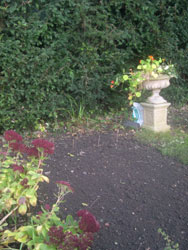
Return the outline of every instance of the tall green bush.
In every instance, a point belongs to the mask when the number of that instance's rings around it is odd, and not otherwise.
[[[188,15],[186,1],[159,1],[141,0],[137,1],[127,0],[99,0],[32,0],[28,1],[20,0],[2,0],[0,4],[0,130],[13,129],[33,128],[38,122],[65,118],[78,109],[80,105],[84,105],[85,110],[100,108],[101,109],[126,105],[126,93],[111,91],[109,87],[111,81],[117,73],[121,73],[124,68],[127,72],[142,57],[152,54],[158,56],[167,56],[167,59],[178,62],[178,69],[181,76],[184,80],[183,85],[187,80],[187,72],[184,55],[187,48],[187,36],[186,27]]]
[[[188,5],[186,0],[181,1],[179,0],[175,1],[170,0],[166,1],[161,1],[160,6],[161,11],[160,14],[161,25],[163,32],[161,38],[161,46],[160,53],[163,57],[167,56],[175,65],[179,76],[177,79],[173,79],[172,83],[170,87],[164,90],[164,94],[169,101],[173,104],[183,105],[187,103],[188,95],[188,64],[186,63],[188,60],[188,32],[187,28],[188,22]]]

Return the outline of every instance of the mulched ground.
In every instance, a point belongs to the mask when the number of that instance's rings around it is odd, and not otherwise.
[[[50,184],[41,183],[39,194],[39,199],[43,204],[48,203],[52,205],[55,200],[54,194],[57,190],[55,182],[59,180],[69,181],[75,192],[70,194],[66,197],[66,203],[62,204],[60,212],[62,219],[68,214],[72,214],[77,220],[76,212],[81,208],[87,209],[95,215],[101,226],[100,232],[96,234],[92,249],[93,250],[159,250],[164,249],[165,243],[161,236],[157,233],[158,228],[162,228],[174,241],[180,243],[180,250],[188,250],[188,167],[183,165],[172,159],[162,156],[159,152],[152,148],[135,141],[131,133],[107,131],[105,132],[95,132],[87,134],[81,134],[71,135],[59,134],[54,140],[56,148],[54,153],[47,162],[47,164],[44,168],[44,172],[50,179]],[[86,208],[83,203],[88,204]]]

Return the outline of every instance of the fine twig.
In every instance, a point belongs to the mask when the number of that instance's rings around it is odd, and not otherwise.
[[[97,196],[97,198],[93,201],[89,207],[91,208],[96,202],[100,197],[101,196]]]
[[[4,220],[5,222],[7,218],[11,215],[12,215],[13,212],[17,210],[18,206],[17,206],[12,210],[4,217],[0,220],[0,224],[1,226],[4,222]]]

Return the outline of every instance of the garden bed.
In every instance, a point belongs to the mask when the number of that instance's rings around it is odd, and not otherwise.
[[[59,134],[55,139],[55,152],[44,167],[44,174],[48,176],[50,180],[50,184],[42,183],[39,190],[39,201],[42,205],[47,203],[52,205],[55,201],[54,193],[57,191],[55,182],[59,180],[69,181],[75,192],[70,194],[66,197],[66,203],[62,204],[60,211],[60,215],[63,219],[67,214],[71,214],[77,219],[76,213],[79,209],[84,208],[92,212],[100,223],[101,227],[95,238],[93,245],[92,250],[143,250],[151,250],[164,249],[165,242],[161,236],[157,231],[160,228],[168,234],[172,240],[179,243],[181,250],[186,250],[188,245],[187,225],[188,187],[187,177],[188,177],[187,167],[168,157],[164,157],[156,150],[148,146],[142,145],[133,139],[131,133],[106,131],[107,132],[95,132],[88,134],[77,134],[71,135]]]

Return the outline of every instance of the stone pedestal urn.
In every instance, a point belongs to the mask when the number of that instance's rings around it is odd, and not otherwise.
[[[152,90],[152,96],[151,96],[147,99],[147,103],[159,104],[166,103],[168,102],[160,95],[160,93],[161,89],[166,88],[170,85],[170,79],[168,75],[160,75],[156,78],[150,79],[149,80],[145,80],[142,84],[143,88],[147,89],[148,90]]]
[[[161,89],[166,88],[170,85],[170,79],[168,75],[161,75],[157,78],[144,81],[142,85],[143,87],[144,88],[148,90],[152,90],[152,94],[146,101],[146,103],[142,103],[143,111],[143,127],[145,128],[150,129],[156,132],[164,132],[170,129],[170,127],[167,123],[167,110],[170,105],[160,94]]]

